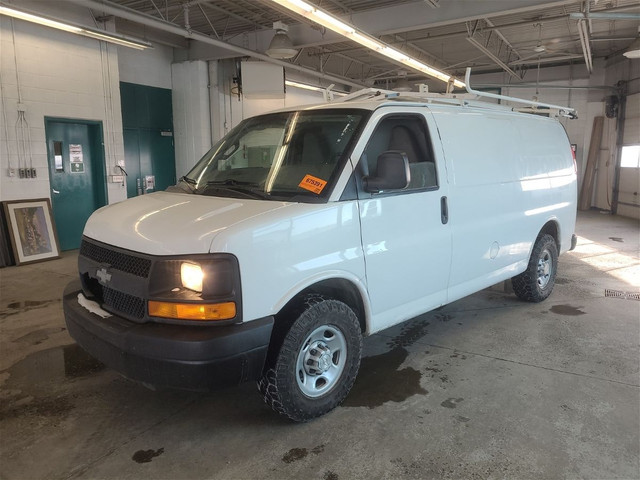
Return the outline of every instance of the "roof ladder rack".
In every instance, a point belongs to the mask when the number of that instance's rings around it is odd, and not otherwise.
[[[485,97],[509,101],[529,105],[536,107],[541,107],[557,111],[558,115],[564,116],[570,118],[577,118],[576,110],[569,107],[550,104],[508,96],[475,90],[471,87],[470,80],[471,68],[467,66],[465,76],[465,85],[467,92],[481,97]],[[541,110],[540,113],[547,113]],[[526,111],[531,111],[527,109]]]

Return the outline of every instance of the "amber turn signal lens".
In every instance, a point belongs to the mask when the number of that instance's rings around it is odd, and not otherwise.
[[[148,301],[149,316],[175,319],[208,321],[213,320],[225,320],[234,318],[236,315],[236,303],[230,302],[212,304],[182,303]]]

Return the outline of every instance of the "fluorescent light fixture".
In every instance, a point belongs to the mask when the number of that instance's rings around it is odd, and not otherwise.
[[[638,28],[638,36],[625,51],[622,55],[630,59],[636,59],[640,58],[640,25]]]
[[[432,67],[396,49],[349,24],[303,0],[271,0],[274,2],[294,12],[375,52],[427,75],[438,79],[446,83],[452,82],[455,87],[464,88],[465,84],[451,76]]]
[[[593,70],[592,57],[589,40],[589,34],[587,26],[587,22],[584,20],[578,20],[578,31],[584,58],[587,69],[590,74]]]
[[[292,87],[297,88],[313,91],[322,92],[326,92],[328,89],[320,87],[289,80],[285,80],[285,85]],[[346,93],[330,90],[335,95],[342,96],[346,96]]]
[[[635,59],[640,58],[640,38],[638,38],[631,44],[623,54],[626,57],[630,59]]]
[[[106,32],[102,32],[97,30],[81,26],[74,25],[49,17],[42,16],[42,15],[20,10],[0,4],[0,14],[41,25],[92,38],[140,50],[154,47],[149,43],[144,41]]]

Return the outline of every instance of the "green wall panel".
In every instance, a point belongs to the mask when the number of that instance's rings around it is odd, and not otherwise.
[[[124,134],[126,170],[128,174],[127,181],[127,194],[129,198],[138,194],[137,179],[144,185],[144,177],[151,175],[155,176],[155,187],[153,191],[163,190],[176,183],[175,172],[175,153],[173,141],[172,104],[172,90],[134,84],[121,81],[120,85]]]

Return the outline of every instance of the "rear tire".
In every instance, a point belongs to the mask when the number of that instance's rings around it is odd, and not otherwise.
[[[347,395],[355,380],[359,368],[362,349],[362,335],[357,317],[351,308],[339,301],[313,295],[305,299],[306,308],[295,321],[285,336],[281,347],[275,360],[267,368],[263,376],[258,383],[258,387],[266,403],[276,412],[294,421],[304,422],[325,414],[339,405]]]
[[[536,303],[545,300],[551,293],[554,287],[557,269],[558,257],[558,249],[554,238],[550,235],[544,234],[537,239],[532,252],[527,269],[525,272],[511,279],[512,284],[515,294],[521,299],[527,301]]]

